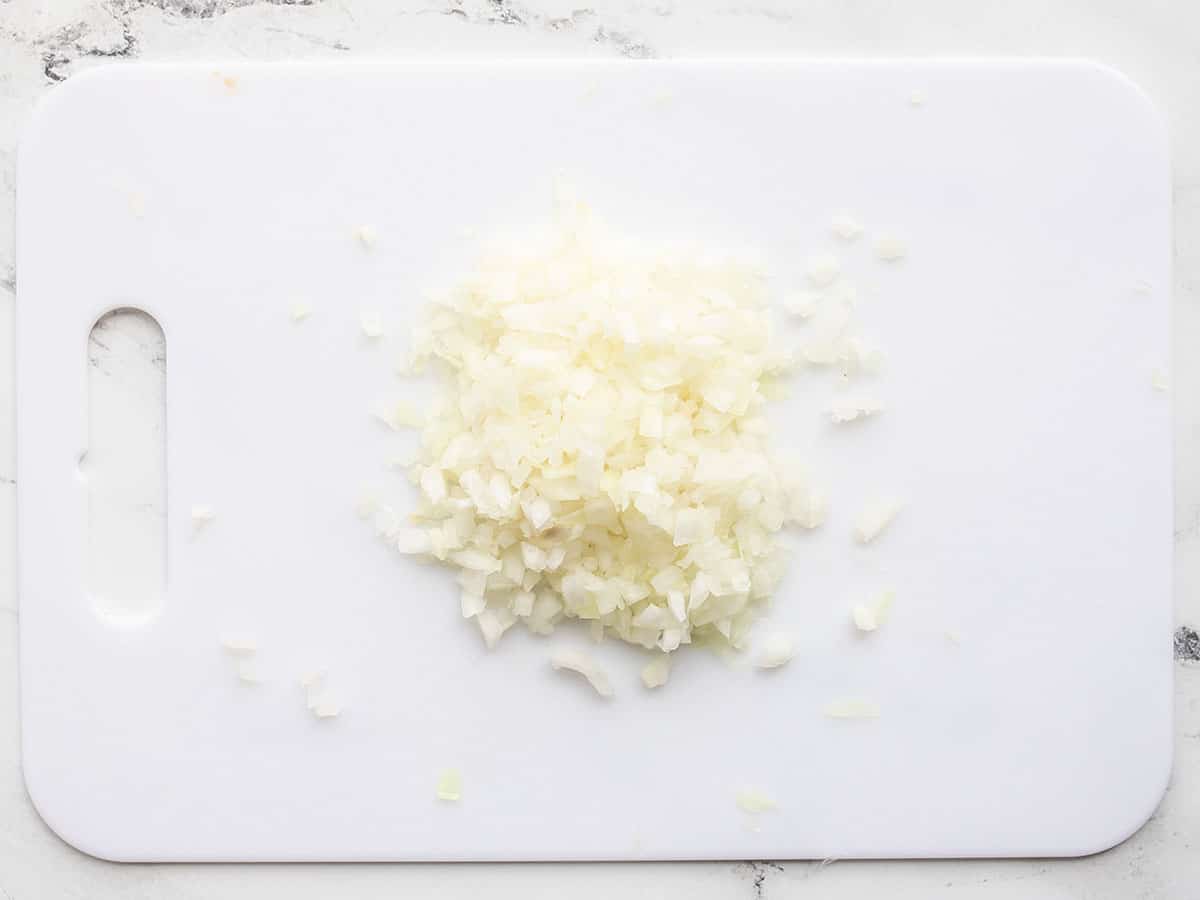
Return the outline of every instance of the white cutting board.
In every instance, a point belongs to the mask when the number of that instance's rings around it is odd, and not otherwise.
[[[1119,74],[1086,62],[819,62],[559,63],[117,66],[73,78],[41,107],[21,147],[18,193],[19,574],[24,768],[36,807],[64,839],[93,855],[126,860],[373,860],[1078,855],[1108,847],[1137,829],[1158,803],[1170,770],[1171,429],[1169,396],[1151,389],[1151,369],[1168,365],[1169,186],[1165,127],[1144,96]],[[636,682],[639,655],[609,642],[595,649],[618,690],[608,704],[547,664],[549,648],[588,640],[569,626],[547,640],[513,630],[492,653],[461,617],[448,574],[392,555],[351,512],[364,481],[403,486],[382,465],[398,443],[366,415],[373,401],[397,389],[392,369],[425,287],[448,284],[475,252],[464,226],[483,234],[549,218],[551,173],[562,168],[616,229],[761,248],[782,290],[796,285],[806,253],[832,248],[862,291],[861,328],[887,350],[884,415],[838,432],[819,415],[831,396],[824,380],[807,381],[776,411],[782,443],[801,446],[832,491],[832,515],[821,533],[803,537],[771,617],[801,634],[802,655],[770,675],[698,652],[680,654],[669,686],[651,695]],[[93,613],[83,582],[87,491],[76,464],[86,445],[85,338],[101,311],[128,304],[152,312],[167,334],[167,591],[159,614],[141,625],[115,624]],[[880,492],[907,502],[890,533],[865,550],[848,536],[857,508]],[[898,591],[892,621],[866,641],[848,627],[850,604],[887,585]],[[256,636],[265,685],[241,686],[217,641],[228,631]],[[344,714],[319,722],[306,711],[296,677],[324,665]],[[878,721],[829,721],[821,707],[846,695],[878,701]],[[372,350],[359,335],[358,309],[384,307],[394,341]],[[868,240],[888,228],[908,241],[910,257],[896,266],[877,261]],[[857,245],[838,245],[827,223],[848,209],[870,229]],[[764,790],[779,809],[753,818],[734,806],[738,790]],[[463,771],[461,803],[433,799],[438,769]],[[189,508],[210,503],[219,517],[193,540]],[[287,311],[297,296],[311,300],[314,317],[293,327]],[[374,225],[379,243],[368,253],[351,238],[358,224]]]

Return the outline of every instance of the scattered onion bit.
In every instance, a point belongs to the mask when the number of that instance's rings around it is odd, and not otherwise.
[[[793,659],[797,651],[794,639],[788,634],[781,632],[774,632],[766,637],[761,656],[756,664],[759,668],[770,669],[785,665]]]
[[[413,404],[406,400],[401,400],[388,407],[376,409],[372,414],[375,418],[393,430],[401,430],[407,428],[420,428],[427,422],[427,416]]]
[[[877,630],[888,618],[895,594],[893,590],[884,591],[872,604],[858,604],[853,607],[852,615],[855,626],[859,631],[868,632]]]
[[[877,256],[883,261],[892,262],[897,262],[905,258],[907,254],[907,247],[904,241],[894,236],[885,236],[878,239],[875,246]]]
[[[878,718],[880,714],[879,706],[871,701],[855,698],[847,698],[834,701],[826,705],[824,709],[824,715],[830,718],[844,719],[865,718]]]
[[[554,669],[573,671],[583,676],[600,696],[606,698],[611,698],[614,694],[611,684],[605,672],[588,656],[580,651],[570,650],[559,650],[552,655],[551,664]]]
[[[215,517],[215,511],[211,506],[203,505],[196,505],[191,508],[191,519],[194,531],[198,531],[208,525]]]
[[[341,707],[333,698],[329,693],[325,692],[316,696],[309,704],[309,708],[314,716],[319,719],[334,718],[340,715]]]
[[[251,660],[244,660],[238,663],[237,672],[238,678],[241,683],[252,685],[261,683],[261,679],[258,673],[257,668]]]
[[[305,320],[311,316],[312,312],[311,306],[304,303],[294,303],[290,310],[290,317],[292,322],[297,324]]]
[[[831,408],[830,413],[832,422],[836,424],[842,424],[873,416],[883,410],[882,404],[874,400],[864,399],[852,403],[840,404]]]
[[[640,677],[645,687],[649,689],[660,687],[668,681],[671,664],[670,654],[662,653],[657,655],[641,669]]]
[[[456,802],[461,799],[462,787],[462,774],[456,769],[444,769],[439,774],[436,786],[436,795],[437,799],[448,802]]]
[[[854,535],[858,542],[863,544],[870,543],[890,524],[900,509],[899,503],[892,499],[883,499],[873,501],[864,508],[856,520],[854,527]]]
[[[878,628],[879,624],[874,608],[863,604],[856,604],[852,610],[852,615],[855,626],[859,631],[866,632],[874,631]]]
[[[777,805],[773,798],[758,789],[744,789],[737,794],[736,801],[738,808],[747,813],[758,814],[776,809]]]
[[[221,643],[222,647],[228,652],[232,654],[252,654],[256,652],[258,648],[257,643],[252,637],[241,635],[222,636]]]
[[[820,294],[810,291],[798,291],[788,295],[783,299],[782,304],[784,311],[790,315],[800,319],[809,319],[813,317],[821,304],[822,298]]]
[[[1166,392],[1169,388],[1169,377],[1166,371],[1161,368],[1155,368],[1151,374],[1151,384],[1154,389],[1161,392]]]
[[[382,337],[384,333],[384,329],[382,317],[379,313],[371,311],[364,311],[359,314],[360,325],[363,335],[368,339],[373,340]]]
[[[831,223],[831,230],[834,235],[844,240],[849,241],[857,240],[862,234],[864,230],[862,225],[853,217],[847,214],[842,214],[834,217]]]
[[[909,96],[909,105],[914,108],[919,108],[924,106],[926,99],[924,92],[917,90],[913,90]]]
[[[361,225],[354,229],[353,234],[355,238],[364,248],[369,249],[373,248],[377,240],[377,233],[374,227],[370,225]]]
[[[830,286],[838,277],[840,270],[840,264],[835,257],[829,254],[824,254],[811,258],[806,265],[806,274],[809,281],[814,287],[823,288]]]

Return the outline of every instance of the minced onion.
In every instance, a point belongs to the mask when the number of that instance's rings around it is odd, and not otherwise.
[[[436,301],[404,370],[420,371],[432,360],[446,377],[442,402],[424,419],[419,460],[409,470],[421,498],[407,528],[389,520],[376,528],[404,554],[427,554],[457,569],[463,616],[475,619],[489,647],[515,622],[545,634],[562,618],[579,618],[630,643],[669,652],[700,639],[738,646],[784,570],[776,535],[789,521],[811,529],[824,521],[827,500],[799,466],[786,464],[769,451],[764,416],[767,389],[795,364],[773,341],[765,274],[757,264],[688,247],[658,247],[613,238],[569,192],[560,196],[558,230],[548,238],[522,241],[485,256],[473,273]],[[847,364],[846,321],[828,322],[821,364]],[[816,285],[837,279],[837,260],[820,256],[807,272]],[[393,428],[416,422],[408,407],[378,413]]]

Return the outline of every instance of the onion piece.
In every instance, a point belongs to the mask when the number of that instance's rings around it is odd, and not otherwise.
[[[378,312],[370,311],[362,311],[359,317],[360,327],[364,336],[368,339],[374,340],[382,337],[384,333],[384,329],[382,317]]]
[[[550,660],[552,667],[556,670],[568,670],[582,675],[600,696],[606,698],[611,698],[614,694],[611,684],[605,672],[587,655],[579,651],[567,649],[555,651]]]
[[[649,689],[660,687],[668,681],[671,665],[671,656],[665,652],[656,656],[641,669],[640,677],[645,687]]]
[[[750,788],[737,793],[736,802],[739,809],[750,814],[759,814],[777,809],[777,804],[773,799],[761,790]]]
[[[844,240],[849,241],[857,240],[862,234],[864,230],[862,224],[853,217],[847,214],[839,214],[832,219],[831,230],[834,235]]]
[[[826,717],[838,719],[877,718],[881,715],[877,704],[872,701],[859,698],[845,698],[830,702],[824,708],[823,712]]]
[[[756,665],[760,668],[769,669],[777,668],[786,664],[792,660],[797,652],[794,639],[788,634],[781,632],[772,632],[765,640],[762,653]]]
[[[903,260],[907,254],[907,247],[904,241],[894,236],[883,236],[876,241],[875,250],[879,259],[888,262],[897,262]]]
[[[439,774],[435,789],[435,793],[438,800],[449,802],[456,802],[461,799],[462,791],[462,774],[456,769],[444,769]]]
[[[889,498],[871,501],[859,514],[854,524],[854,535],[859,543],[866,544],[876,539],[879,535],[891,522],[900,510],[900,504],[896,500]]]

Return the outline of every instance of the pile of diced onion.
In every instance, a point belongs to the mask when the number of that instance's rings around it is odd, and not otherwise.
[[[552,235],[486,253],[473,273],[436,302],[415,340],[414,365],[432,364],[445,376],[444,395],[423,427],[419,462],[411,470],[421,498],[408,527],[387,530],[400,552],[429,555],[456,569],[463,615],[476,621],[489,647],[517,622],[546,634],[564,617],[588,621],[596,632],[667,653],[691,642],[739,644],[785,569],[777,534],[790,522],[809,529],[824,521],[825,499],[799,466],[786,464],[771,453],[764,410],[772,383],[789,369],[792,360],[773,346],[765,275],[755,263],[686,247],[653,246],[616,239],[570,194],[559,199],[558,226]]]

